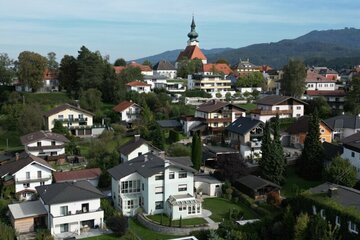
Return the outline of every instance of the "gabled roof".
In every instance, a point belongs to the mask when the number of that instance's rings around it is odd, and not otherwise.
[[[88,111],[74,106],[66,103],[66,104],[61,105],[54,108],[45,113],[44,116],[48,117],[58,113],[65,110],[70,109],[71,109],[82,112],[86,113],[90,115],[94,116],[94,114]]]
[[[204,112],[211,113],[209,112],[214,112],[219,110],[226,106],[231,106],[231,107],[239,110],[242,111],[247,112],[245,111],[247,110],[242,108],[227,102],[212,100],[211,100],[207,102],[198,106],[196,109],[196,111]]]
[[[101,169],[99,168],[92,168],[90,169],[85,169],[77,170],[62,172],[54,172],[53,174],[55,183],[56,182],[65,182],[74,181],[89,180],[98,178],[101,174]]]
[[[344,96],[346,95],[344,90],[306,90],[306,92],[305,94],[309,96]]]
[[[262,105],[271,105],[269,106],[277,105],[286,101],[291,100],[295,101],[301,104],[308,104],[300,100],[293,97],[288,96],[270,95],[271,96],[266,96],[256,101],[258,102],[255,103]]]
[[[158,70],[156,71],[163,70],[176,70],[175,66],[173,65],[168,61],[164,60],[161,60],[153,66],[153,70]]]
[[[345,147],[352,149],[352,150],[360,152],[360,132],[359,132],[345,138],[341,141]]]
[[[121,113],[122,112],[128,108],[134,105],[138,106],[139,107],[136,103],[128,101],[124,101],[120,103],[114,107],[113,106],[113,111]]]
[[[19,219],[33,217],[44,215],[47,215],[47,212],[44,206],[39,199],[35,201],[29,201],[18,203],[8,205],[10,211],[12,216],[15,218],[13,219]]]
[[[190,45],[186,47],[184,51],[181,51],[176,61],[177,62],[179,62],[183,58],[185,57],[190,60],[197,59],[203,60],[207,60],[206,56],[203,53],[199,47],[195,45]]]
[[[152,85],[139,81],[133,81],[126,84],[128,86],[150,86]]]
[[[146,178],[150,177],[161,172],[164,172],[165,168],[165,159],[156,156],[151,153],[147,153],[124,163],[122,163],[108,170],[110,174],[114,179],[118,180],[129,175],[133,173],[137,173]],[[187,166],[181,164],[173,161],[169,161],[169,166],[176,167],[188,171],[192,172],[196,172],[196,170]]]
[[[156,121],[158,125],[162,128],[177,128],[182,126],[180,122],[178,120],[174,120],[175,119],[171,120],[158,120]]]
[[[14,159],[2,165],[0,165],[0,177],[2,177],[6,175],[12,175],[14,174],[26,166],[34,162],[53,171],[55,171],[50,165],[50,164],[41,158],[35,156],[27,153],[26,152],[22,152],[18,157],[19,158],[18,160]]]
[[[122,72],[126,67],[124,66],[113,66],[113,68],[116,74],[118,74]]]
[[[66,143],[70,141],[64,136],[64,135],[41,130],[41,131],[34,132],[20,137],[21,142],[23,145],[27,145],[27,144],[43,140],[53,140]]]
[[[256,65],[251,63],[248,58],[246,61],[240,60],[240,61],[236,68],[239,69],[251,69],[258,68],[260,71],[260,67]]]
[[[312,69],[308,69],[307,71],[307,75],[305,79],[305,82],[308,83],[323,83],[327,82],[334,83],[336,82],[336,80],[332,80],[328,79],[324,76],[318,73],[314,70]]]
[[[323,145],[324,153],[324,158],[327,162],[328,161],[334,158],[335,156],[340,155],[343,153],[343,147],[341,146],[326,142],[323,142],[322,145]]]
[[[263,124],[263,122],[259,120],[250,118],[248,117],[240,117],[233,122],[227,127],[226,128],[227,131],[232,132],[243,135],[249,132],[254,128],[261,124]]]
[[[240,183],[248,188],[256,191],[257,190],[265,187],[269,185],[280,189],[281,187],[278,185],[274,183],[264,179],[263,178],[252,175],[248,175],[238,179],[236,182]]]
[[[119,148],[119,152],[125,155],[127,155],[129,154],[138,148],[142,145],[144,144],[152,146],[147,142],[147,141],[141,138],[137,139],[133,139],[135,140],[129,142],[124,145],[123,145]]]
[[[152,71],[151,67],[147,65],[140,64],[135,62],[131,62],[131,63],[126,66],[129,67],[135,67],[140,68],[141,71],[143,72],[143,71],[147,72],[148,71]]]
[[[232,71],[228,64],[222,63],[218,63],[216,64],[203,64],[203,72],[213,72],[215,70],[217,72],[222,72],[226,75],[228,75],[232,73]]]
[[[40,197],[44,202],[47,205],[72,202],[103,198],[104,196],[97,188],[87,181],[80,181],[78,182],[67,182],[57,183],[35,187],[36,190]]]
[[[356,115],[340,115],[338,116],[337,116],[324,120],[331,128],[335,129],[344,128],[355,129],[359,129],[360,127],[360,116]]]
[[[302,116],[299,118],[292,124],[290,126],[287,130],[287,132],[291,134],[306,133],[308,132],[308,128],[310,117],[308,116]],[[320,120],[323,125],[325,125],[330,131],[334,130],[329,126],[322,120]]]
[[[58,79],[58,75],[59,75],[57,70],[54,70],[46,68],[44,72],[43,79],[44,80],[56,80]]]

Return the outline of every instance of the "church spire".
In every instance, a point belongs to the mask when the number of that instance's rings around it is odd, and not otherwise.
[[[195,29],[196,28],[195,19],[194,21],[194,16],[192,16],[191,30],[188,34],[187,36],[189,37],[188,44],[189,45],[197,45],[198,47],[198,39],[197,41],[198,34]]]

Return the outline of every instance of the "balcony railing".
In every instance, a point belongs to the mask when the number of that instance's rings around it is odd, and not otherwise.
[[[231,123],[231,118],[213,118],[209,119],[206,119],[205,122],[208,123],[220,123],[227,122]]]
[[[288,110],[265,110],[259,109],[255,109],[250,112],[254,114],[265,115],[273,115],[280,114],[278,115],[287,114],[292,114],[293,112],[294,111],[290,109]]]
[[[103,211],[100,207],[99,209],[87,211],[79,210],[73,211],[75,212],[69,211],[68,212],[66,215],[56,216],[54,216],[51,214],[53,218],[59,218],[72,216],[76,215],[80,215],[85,214],[98,212]]]
[[[52,179],[51,176],[47,176],[49,177],[32,178],[27,179],[25,178],[16,178],[16,183],[24,183],[39,182],[44,182]]]
[[[70,119],[58,119],[58,121],[67,122],[65,123],[70,122],[72,123],[73,122],[80,122],[78,123],[83,122],[87,122],[88,119],[86,118],[72,118]]]

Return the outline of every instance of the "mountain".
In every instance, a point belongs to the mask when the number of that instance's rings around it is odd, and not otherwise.
[[[304,35],[294,39],[283,40],[273,43],[266,43],[256,44],[236,49],[226,48],[221,48],[206,50],[204,52],[208,59],[208,62],[215,62],[219,59],[226,59],[232,64],[238,63],[239,59],[244,59],[249,58],[252,63],[259,65],[269,65],[275,68],[280,68],[285,64],[286,64],[289,58],[299,58],[305,61],[308,59],[321,59],[322,62],[326,62],[335,59],[345,59],[349,58],[355,61],[360,54],[360,29],[350,28],[344,28],[346,29],[334,30],[312,31]],[[142,62],[147,59],[154,63],[162,59],[165,59],[174,62],[179,54],[180,50],[172,50],[156,55],[139,59],[134,61]]]

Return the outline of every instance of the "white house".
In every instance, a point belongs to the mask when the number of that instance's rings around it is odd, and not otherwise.
[[[257,102],[257,108],[251,111],[251,117],[258,120],[265,122],[276,116],[278,114],[280,118],[296,118],[300,117],[304,115],[304,106],[306,103],[298,99],[292,97],[286,96],[270,95],[258,100]]]
[[[343,139],[342,138],[343,148],[343,152],[342,157],[349,160],[352,165],[356,167],[358,174],[358,179],[360,179],[360,132],[356,133]]]
[[[197,194],[210,196],[214,197],[215,196],[221,196],[222,192],[222,188],[220,187],[224,184],[223,183],[217,179],[209,175],[202,174],[198,174],[194,176],[194,185],[197,192]]]
[[[126,84],[127,86],[127,90],[130,91],[134,91],[140,93],[147,93],[151,92],[151,85],[144,82],[138,81],[133,81]]]
[[[329,79],[324,76],[319,74],[318,72],[313,69],[308,69],[307,71],[307,75],[305,80],[306,86],[306,90],[310,90],[327,91],[332,91],[336,89],[336,79]]]
[[[114,107],[113,110],[114,111],[118,113],[120,118],[120,121],[123,121],[127,123],[136,121],[136,120],[140,119],[140,115],[141,107],[137,104],[131,101],[123,101]]]
[[[100,199],[105,196],[96,188],[87,181],[80,181],[78,182],[73,182],[55,183],[50,185],[40,186],[36,187],[41,202],[48,213],[47,220],[47,226],[51,233],[56,237],[72,237],[80,234],[84,231],[94,228],[102,228],[103,226],[104,211],[100,207]]]
[[[142,207],[145,213],[150,215],[155,214],[164,213],[173,218],[171,219],[188,218],[201,214],[202,205],[194,196],[194,174],[195,170],[179,163],[161,158],[149,153],[126,162],[108,170],[112,178],[112,197],[116,208],[120,209],[124,215],[134,215],[137,208]]]
[[[65,156],[65,144],[70,141],[63,135],[46,131],[41,130],[41,131],[34,132],[20,137],[21,142],[25,147],[25,151],[30,154],[41,157],[54,156]]]
[[[356,133],[360,132],[360,115],[340,115],[327,119],[323,121],[334,130],[333,135],[334,133],[333,139],[340,140],[344,138],[348,137]]]
[[[160,150],[156,148],[138,135],[136,135],[133,141],[131,141],[127,143],[120,147],[119,151],[121,156],[121,162],[126,162],[131,160],[141,155],[151,152],[156,154],[160,154]]]
[[[161,60],[153,66],[153,75],[160,75],[165,76],[170,79],[175,79],[176,77],[177,71],[174,65],[172,65],[169,61],[163,60]]]
[[[92,135],[93,133],[93,118],[94,114],[90,112],[80,108],[74,106],[69,104],[65,104],[54,108],[49,111],[45,113],[44,118],[45,116],[45,125],[46,129],[51,131],[54,127],[55,121],[61,121],[64,127],[67,127],[73,135],[79,136]]]
[[[0,174],[1,180],[5,186],[15,184],[15,192],[17,196],[20,200],[28,200],[32,199],[36,191],[35,187],[44,185],[51,184],[52,180],[52,172],[55,171],[46,161],[40,158],[30,154],[24,152],[16,155],[15,159],[7,163],[0,166]]]
[[[202,90],[213,95],[214,98],[217,92],[225,96],[227,92],[231,91],[231,80],[224,79],[223,80],[221,75],[217,75],[213,74],[214,75],[197,74],[193,74],[188,76],[188,89],[192,90],[190,89]]]

